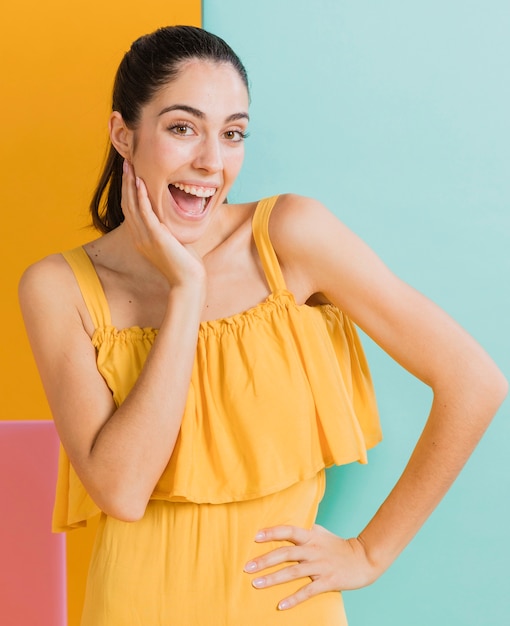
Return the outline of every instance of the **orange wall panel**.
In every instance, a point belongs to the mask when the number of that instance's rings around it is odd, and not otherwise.
[[[0,46],[1,80],[0,110],[2,123],[0,154],[2,221],[0,255],[2,303],[1,320],[3,332],[0,380],[2,404],[0,419],[49,419],[50,415],[25,334],[17,302],[17,283],[25,267],[45,255],[71,248],[98,235],[88,227],[88,204],[105,154],[107,142],[107,121],[114,73],[123,54],[137,36],[168,24],[201,24],[201,2],[197,0],[151,0],[143,4],[129,0],[107,2],[96,0],[69,2],[65,0],[27,1],[22,3],[8,2],[2,9]],[[77,530],[68,536],[69,626],[78,624],[84,589],[85,573],[93,535],[93,530]]]

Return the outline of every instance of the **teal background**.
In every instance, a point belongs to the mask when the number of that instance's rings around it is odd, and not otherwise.
[[[246,64],[252,85],[252,122],[245,166],[230,200],[245,201],[288,190],[318,198],[367,241],[394,271],[441,305],[484,345],[508,376],[510,372],[508,321],[510,317],[510,81],[510,5],[507,0],[429,2],[348,0],[204,0],[204,27],[226,38]],[[509,404],[507,400],[455,485],[419,534],[390,570],[370,588],[344,594],[350,626],[508,626],[510,472],[508,468]],[[330,470],[319,522],[345,536],[357,534],[373,514],[398,477],[423,426],[431,399],[430,391],[397,366],[367,338],[363,337],[374,377],[386,440],[370,454],[369,466],[354,465]]]

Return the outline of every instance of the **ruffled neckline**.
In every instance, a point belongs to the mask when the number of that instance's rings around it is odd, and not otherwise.
[[[281,289],[271,293],[261,302],[240,312],[227,316],[210,320],[205,320],[200,323],[198,334],[200,338],[212,334],[217,335],[226,330],[230,330],[234,327],[240,328],[256,320],[266,320],[270,318],[275,309],[280,309],[292,307],[297,310],[303,310],[317,308],[324,310],[330,309],[340,311],[334,305],[327,303],[315,305],[297,304],[293,293],[286,289]],[[96,345],[107,336],[116,339],[155,339],[160,329],[150,326],[143,327],[138,325],[120,328],[110,324],[95,329],[91,340]]]

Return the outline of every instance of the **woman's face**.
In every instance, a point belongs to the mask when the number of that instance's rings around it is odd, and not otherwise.
[[[133,132],[131,158],[136,175],[144,180],[155,213],[182,243],[190,243],[197,240],[205,231],[215,208],[223,203],[241,168],[244,156],[244,136],[247,128],[249,99],[246,87],[233,65],[193,59],[183,65],[177,78],[157,92],[154,98],[143,107],[139,123]]]

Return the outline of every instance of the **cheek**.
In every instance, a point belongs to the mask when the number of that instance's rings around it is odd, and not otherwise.
[[[172,159],[170,154],[166,154],[162,148],[155,143],[140,145],[133,155],[133,164],[136,175],[143,179],[149,189],[154,189],[161,184],[171,167]]]
[[[237,176],[242,167],[244,159],[244,146],[235,151],[235,153],[228,155],[225,162],[226,166],[232,177]]]
[[[165,161],[171,157],[171,153],[167,142],[161,137],[152,133],[145,133],[138,136],[138,140],[133,151],[133,162],[138,163],[139,167],[149,166],[152,168],[159,165],[164,165]]]

